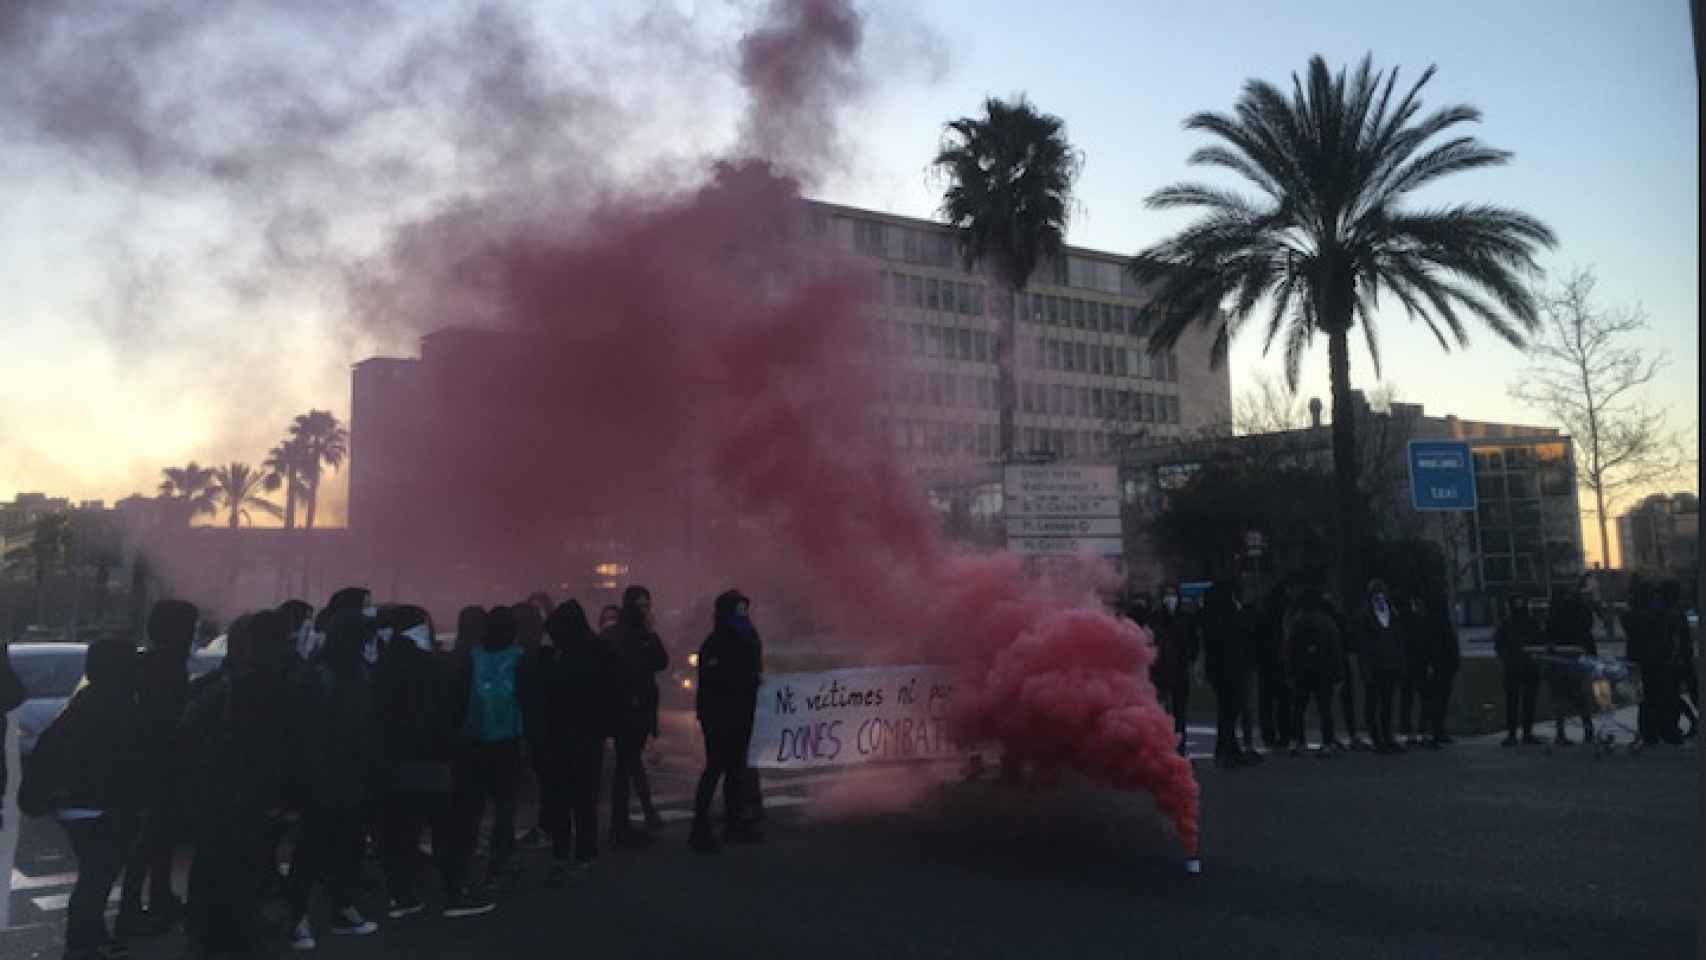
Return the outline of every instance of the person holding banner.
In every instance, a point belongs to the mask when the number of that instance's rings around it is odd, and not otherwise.
[[[724,838],[732,842],[756,842],[762,835],[744,816],[747,757],[752,737],[760,678],[760,640],[750,618],[750,600],[734,589],[720,594],[715,603],[713,629],[698,652],[696,712],[704,734],[707,764],[698,784],[690,846],[697,852],[711,854],[720,850],[711,826],[710,807],[719,782],[723,784],[728,824]]]

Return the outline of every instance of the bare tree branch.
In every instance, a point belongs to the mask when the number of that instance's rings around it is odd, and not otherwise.
[[[1626,340],[1648,327],[1642,307],[1602,309],[1594,301],[1595,278],[1591,270],[1577,270],[1555,289],[1538,294],[1543,322],[1529,348],[1529,366],[1507,390],[1511,398],[1549,414],[1572,438],[1576,446],[1576,479],[1592,497],[1593,511],[1599,525],[1601,561],[1609,566],[1608,516],[1625,492],[1649,488],[1680,477],[1688,459],[1662,411],[1646,405],[1643,394],[1666,364],[1663,354],[1649,358]]]

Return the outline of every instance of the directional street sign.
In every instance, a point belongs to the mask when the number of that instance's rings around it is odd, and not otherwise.
[[[1407,449],[1413,508],[1419,511],[1474,511],[1477,506],[1471,451],[1467,441],[1449,440],[1409,441]]]
[[[1004,475],[1005,510],[1009,550],[1024,556],[1070,556],[1085,554],[1115,558],[1123,553],[1118,471],[1114,465],[1009,464]]]

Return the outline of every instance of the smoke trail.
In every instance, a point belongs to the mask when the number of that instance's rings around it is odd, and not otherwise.
[[[408,232],[386,270],[402,287],[388,302],[418,330],[471,318],[536,339],[526,360],[452,394],[422,397],[437,435],[462,439],[432,461],[443,465],[418,496],[426,503],[452,503],[458,490],[485,489],[464,543],[484,537],[483,557],[547,550],[540,506],[554,498],[582,510],[644,521],[673,499],[663,477],[697,473],[734,518],[709,564],[730,575],[808,573],[798,595],[843,631],[870,639],[874,655],[942,657],[961,666],[971,690],[952,716],[962,741],[996,740],[1024,755],[1053,758],[1117,787],[1151,789],[1190,849],[1196,845],[1196,784],[1146,676],[1152,650],[1143,631],[1024,580],[1015,557],[965,555],[942,540],[938,523],[878,437],[865,270],[848,263],[800,201],[797,182],[779,170],[816,169],[834,142],[835,112],[857,88],[858,18],[846,5],[818,0],[784,1],[742,44],[741,76],[751,96],[743,143],[762,157],[721,164],[703,187],[671,198],[648,193],[614,196],[580,220],[480,206],[453,211]],[[573,446],[542,443],[554,420]]]

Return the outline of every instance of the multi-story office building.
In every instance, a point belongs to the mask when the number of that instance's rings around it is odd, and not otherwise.
[[[1211,369],[1208,360],[1212,333],[1193,326],[1170,352],[1150,356],[1147,342],[1155,320],[1146,297],[1125,269],[1126,256],[1074,247],[1041,265],[1024,292],[1014,296],[988,269],[967,269],[956,252],[954,232],[943,224],[813,201],[807,205],[835,250],[869,260],[878,272],[880,302],[872,306],[883,323],[893,373],[885,396],[883,426],[907,461],[928,467],[995,462],[999,453],[997,346],[1002,331],[996,298],[1011,298],[1016,317],[1014,451],[1083,460],[1113,459],[1113,419],[1138,423],[1153,441],[1173,439],[1227,424],[1230,416],[1230,380],[1227,368]]]
[[[1679,493],[1673,495],[1657,494],[1649,496],[1615,521],[1622,568],[1681,575],[1698,563],[1699,502],[1695,494]]]

